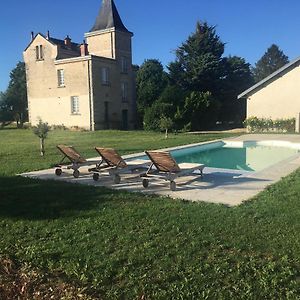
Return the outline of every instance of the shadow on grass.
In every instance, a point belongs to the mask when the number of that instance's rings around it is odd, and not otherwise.
[[[108,195],[114,193],[108,189],[97,188],[97,192],[93,187],[50,181],[44,181],[19,177],[0,177],[0,217],[6,217],[11,218],[32,220],[53,219],[75,216],[81,212],[91,210],[98,206],[103,199],[107,199]]]

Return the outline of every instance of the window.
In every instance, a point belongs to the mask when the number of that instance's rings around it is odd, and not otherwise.
[[[71,99],[71,113],[74,114],[79,114],[79,97],[77,96],[72,96]]]
[[[121,83],[122,97],[122,101],[126,102],[127,100],[128,102],[128,84],[127,82],[123,82]]]
[[[43,60],[44,56],[43,50],[43,46],[41,45],[37,46],[36,46],[35,52],[36,50],[36,60]]]
[[[123,73],[127,73],[128,71],[128,61],[126,57],[122,56],[121,59],[121,72]]]
[[[60,87],[66,86],[65,85],[64,70],[63,69],[59,69],[58,71],[57,69],[58,84],[59,88]]]
[[[109,85],[110,81],[109,83],[109,68],[105,67],[102,67],[101,70],[101,74],[102,84],[105,85]]]

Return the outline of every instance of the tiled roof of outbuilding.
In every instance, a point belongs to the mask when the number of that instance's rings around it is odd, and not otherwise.
[[[271,81],[276,79],[282,75],[283,74],[300,65],[300,57],[299,57],[295,59],[282,67],[251,87],[243,92],[239,95],[238,94],[238,99],[245,98],[252,94],[263,87],[265,87]]]

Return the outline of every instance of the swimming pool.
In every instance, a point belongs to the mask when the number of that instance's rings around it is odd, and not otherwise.
[[[228,141],[224,142],[217,142],[170,151],[172,155],[178,163],[186,162],[199,163],[203,163],[208,167],[226,169],[249,171],[251,172],[256,171],[260,171],[275,164],[292,157],[298,154],[300,150],[300,145],[288,142],[276,141],[259,141],[261,142],[251,141],[238,142],[232,141]]]

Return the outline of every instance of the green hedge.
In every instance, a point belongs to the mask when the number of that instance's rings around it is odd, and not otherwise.
[[[295,118],[285,119],[279,119],[273,120],[269,118],[264,118],[250,117],[244,121],[244,124],[250,132],[295,132]]]

